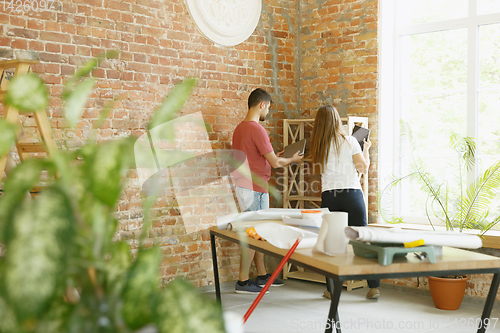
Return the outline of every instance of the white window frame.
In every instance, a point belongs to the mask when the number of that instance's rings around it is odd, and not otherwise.
[[[413,34],[426,33],[452,29],[468,28],[467,71],[467,136],[478,137],[478,113],[479,45],[479,26],[489,24],[500,23],[500,13],[477,15],[477,0],[469,0],[468,5],[469,14],[466,18],[454,19],[444,21],[416,24],[409,26],[401,26],[398,21],[398,6],[402,3],[397,0],[380,0],[379,32],[379,49],[380,53],[379,68],[379,99],[380,103],[379,114],[379,147],[378,156],[379,166],[378,187],[381,192],[386,185],[389,175],[400,174],[399,151],[399,124],[401,112],[401,92],[400,85],[402,72],[400,50],[401,37]],[[408,216],[403,216],[405,222],[429,224],[427,218]],[[393,205],[394,216],[400,216],[400,200],[394,200]],[[468,173],[467,177],[469,182],[475,179],[477,174],[478,162],[476,168]],[[384,223],[379,211],[379,222]],[[394,197],[398,196],[397,191]]]

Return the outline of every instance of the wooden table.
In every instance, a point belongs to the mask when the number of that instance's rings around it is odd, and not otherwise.
[[[423,261],[411,255],[404,257],[395,257],[393,263],[387,266],[379,265],[376,258],[364,258],[353,255],[351,246],[349,244],[347,254],[332,256],[312,252],[312,249],[297,249],[291,257],[289,262],[317,273],[323,275],[333,291],[325,332],[332,332],[334,327],[337,333],[341,332],[338,310],[339,302],[343,281],[348,280],[355,280],[416,277],[427,276],[457,275],[494,273],[494,274],[482,315],[482,324],[490,317],[500,280],[500,258],[454,248],[443,247],[443,255],[436,258],[437,263],[431,264],[427,260]],[[210,231],[216,293],[217,301],[221,300],[215,238],[218,237],[242,245],[271,256],[281,259],[286,255],[287,250],[277,248],[265,241],[258,241],[243,234],[241,241],[237,232],[222,230],[212,227]],[[479,333],[485,332],[485,326],[481,324],[477,331]]]

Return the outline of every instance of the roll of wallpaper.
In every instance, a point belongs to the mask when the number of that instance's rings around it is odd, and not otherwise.
[[[231,214],[226,215],[217,217],[217,225],[219,230],[227,229],[227,224],[239,221],[246,221],[269,220],[280,220],[284,215],[293,218],[302,219],[302,209],[291,209],[273,208],[256,211],[253,211]],[[322,208],[320,209],[316,209],[325,213],[328,212],[328,208]]]
[[[243,232],[252,227],[254,227],[257,225],[270,222],[271,221],[264,220],[262,221],[241,221],[228,223],[226,229],[229,231],[243,231]],[[281,221],[272,221],[279,224],[285,224]]]
[[[256,232],[269,243],[274,246],[283,249],[289,249],[294,244],[297,239],[301,239],[298,248],[312,248],[317,241],[317,234],[308,230],[306,230],[286,225],[282,223],[272,222],[267,221],[267,222],[256,225],[255,228]]]
[[[421,239],[424,240],[425,245],[438,246],[446,246],[473,249],[481,248],[482,242],[480,236],[449,231],[447,232],[431,231],[409,230],[404,230],[397,228],[386,229],[375,227],[346,227],[345,232],[347,238],[359,241],[375,243],[394,243],[399,244],[416,241]]]

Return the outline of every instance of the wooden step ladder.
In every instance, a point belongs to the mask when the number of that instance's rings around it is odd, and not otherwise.
[[[41,142],[25,142],[22,138],[23,130],[19,116],[19,112],[16,108],[4,103],[4,118],[13,124],[17,127],[17,135],[16,146],[19,157],[21,161],[29,158],[31,153],[46,153],[49,155],[55,152],[57,148],[56,144],[51,134],[50,124],[45,110],[40,110],[33,113],[40,135],[43,141]],[[36,60],[10,60],[6,61],[0,61],[0,69],[1,73],[0,80],[0,102],[4,102],[9,81],[9,73],[14,69],[14,76],[22,75],[31,72],[31,65],[38,63]],[[3,176],[4,172],[9,173],[6,167],[10,153],[0,159],[0,181]]]

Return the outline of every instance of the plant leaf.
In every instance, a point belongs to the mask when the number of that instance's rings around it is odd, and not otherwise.
[[[71,127],[75,127],[77,122],[80,118],[96,80],[92,78],[83,79],[96,68],[99,66],[103,59],[108,59],[118,57],[118,51],[108,51],[101,54],[87,62],[84,66],[80,67],[75,74],[70,77],[70,79],[65,82],[62,95],[65,102],[65,115]]]
[[[15,144],[16,138],[16,127],[12,124],[4,119],[5,118],[0,118],[0,159],[7,154],[12,146]]]
[[[71,306],[67,303],[64,302],[62,298],[60,299],[56,298],[50,305],[47,312],[42,316],[37,324],[36,328],[35,333],[60,332],[65,332],[71,315]]]
[[[71,76],[71,77],[65,84],[63,95],[69,94],[67,93],[72,90],[76,82],[82,78],[90,74],[93,70],[99,66],[103,59],[107,59],[116,58],[120,52],[111,50],[101,54],[94,58],[90,60],[83,66],[78,69],[76,73]]]
[[[460,157],[466,164],[467,170],[472,170],[475,163],[476,149],[476,143],[473,138],[469,137],[464,137],[454,132],[450,136],[450,144],[453,149],[458,153]]]
[[[113,50],[102,53],[89,61],[74,74],[74,78],[78,79],[87,75],[92,72],[95,68],[99,66],[101,61],[104,59],[107,59],[116,58],[120,52]]]
[[[65,102],[65,116],[70,126],[73,128],[75,127],[83,112],[88,99],[91,93],[93,88],[96,81],[95,79],[87,79],[78,84],[78,86],[71,91],[71,92],[64,96]]]
[[[100,128],[106,119],[109,114],[112,110],[116,102],[116,100],[112,100],[106,104],[103,110],[101,111],[97,120],[94,124],[93,127],[95,129]]]
[[[91,223],[92,229],[92,252],[93,258],[100,258],[104,255],[103,250],[106,243],[107,230],[109,226],[108,219],[108,213],[107,215],[108,208],[99,201],[94,201],[88,205],[89,213],[88,217]]]
[[[110,207],[114,207],[120,195],[122,187],[121,181],[125,171],[134,164],[133,153],[133,149],[134,139],[129,138],[127,139],[109,141],[102,144],[91,149],[86,149],[84,157],[87,159],[86,163],[86,176],[90,181],[90,188],[94,196]]]
[[[143,211],[144,213],[142,229],[141,234],[139,239],[141,247],[143,244],[145,239],[148,237],[150,229],[152,225],[151,213],[157,197],[156,195],[149,195],[142,201]],[[156,192],[159,190],[155,188],[155,189],[152,190]],[[156,175],[151,176],[156,178]]]
[[[484,235],[485,233],[495,226],[500,222],[500,216],[499,216],[492,221],[488,223],[485,223],[481,225],[482,227],[481,231],[480,236]]]
[[[6,180],[4,189],[5,193],[22,193],[23,195],[28,191],[32,189],[35,184],[39,181],[42,170],[46,167],[46,163],[42,160],[38,159],[29,159],[17,165]]]
[[[71,79],[74,80],[84,77],[91,73],[94,69],[98,67],[100,62],[99,58],[94,58],[85,63],[85,65],[79,68],[72,77]]]
[[[496,196],[500,187],[500,161],[491,166],[471,184],[469,186],[463,199],[459,204],[459,212],[457,215],[457,220],[465,227],[482,221],[488,213],[489,206],[491,202]],[[489,226],[490,229],[493,226]]]
[[[107,282],[108,286],[112,287],[113,289],[117,288],[121,290],[123,286],[128,270],[131,265],[130,251],[128,243],[122,242],[117,242],[112,245],[111,250],[111,259],[107,262],[106,267],[107,275],[106,273]]]
[[[42,80],[36,74],[30,73],[24,75],[16,76],[10,81],[7,92],[5,102],[10,105],[16,108],[21,112],[26,111],[26,112],[41,111],[45,110],[49,101],[47,89]]]
[[[12,229],[12,225],[10,222],[12,218],[12,214],[16,211],[23,201],[35,184],[39,183],[40,176],[45,164],[42,160],[36,159],[30,159],[21,163],[14,169],[12,171],[5,181],[4,188],[4,193],[0,198],[0,239],[4,240],[8,238]]]
[[[388,184],[381,190],[378,196],[378,206],[380,214],[384,221],[390,223],[403,223],[402,218],[393,216],[393,204],[392,200],[393,196],[393,189],[398,186],[402,182],[407,179],[411,180],[419,176],[417,172],[414,172],[405,176],[399,177],[392,175],[390,180]]]
[[[150,130],[157,126],[162,124],[175,118],[175,115],[184,104],[190,95],[195,86],[198,81],[194,78],[189,78],[179,83],[174,87],[155,112],[151,121],[148,125],[148,130]]]
[[[444,221],[448,230],[453,230],[453,222],[450,216],[450,212],[448,208],[446,200],[442,198],[441,191],[442,184],[438,185],[434,177],[430,173],[425,171],[423,166],[419,165],[421,166],[417,166],[417,170],[418,179],[421,183],[422,189],[428,193],[430,197],[431,202],[430,204],[435,216]],[[438,214],[434,208],[434,203],[438,204],[441,215]],[[426,212],[428,220],[433,228],[434,228],[428,212],[427,205],[426,208]]]
[[[161,259],[161,253],[159,249],[155,247],[150,249],[140,249],[137,259],[130,270],[123,295],[123,308],[122,313],[125,321],[131,329],[138,329],[153,322],[153,306],[155,302],[155,297],[158,293],[159,278],[158,269]]]
[[[47,188],[33,200],[25,201],[22,206],[14,213],[11,222],[13,226],[13,237],[6,240],[5,270],[2,274],[3,283],[8,300],[19,319],[25,319],[38,316],[45,310],[55,295],[57,289],[64,285],[62,278],[66,264],[66,260],[70,252],[72,229],[74,222],[69,200],[62,191],[56,188]]]
[[[0,297],[0,332],[5,333],[18,333],[23,331],[19,328],[19,324],[14,313],[7,303],[6,300]]]
[[[189,283],[181,279],[176,279],[168,284],[165,290],[160,294],[156,308],[156,316],[155,321],[160,333],[180,332],[201,333],[224,333],[225,330],[221,307],[219,303],[202,295]]]

